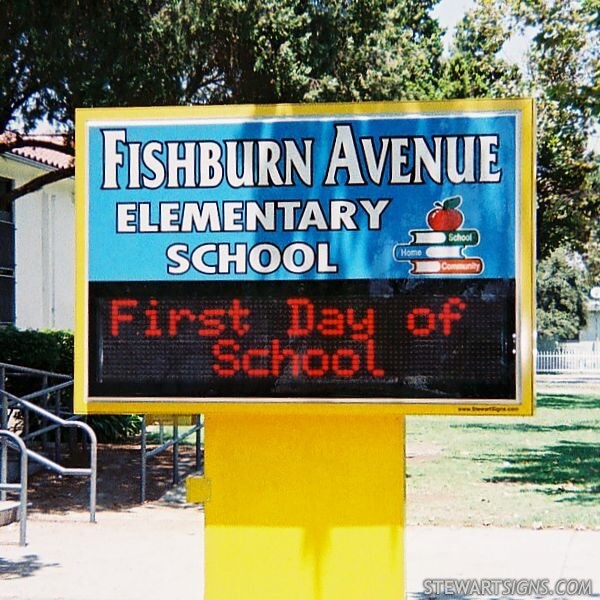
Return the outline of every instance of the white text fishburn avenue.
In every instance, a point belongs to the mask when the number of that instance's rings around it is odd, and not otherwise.
[[[103,167],[102,190],[133,189],[166,189],[214,188],[227,184],[231,189],[306,186],[368,185],[395,185],[420,184],[429,181],[438,184],[499,183],[503,172],[497,165],[501,138],[496,134],[470,135],[448,135],[381,137],[357,137],[351,124],[335,124],[335,133],[326,164],[323,173],[315,173],[313,167],[314,140],[308,137],[300,139],[203,140],[137,141],[129,138],[126,129],[103,129]]]

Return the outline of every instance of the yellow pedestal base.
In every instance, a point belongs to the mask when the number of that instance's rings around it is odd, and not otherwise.
[[[199,484],[200,493],[208,497],[205,508],[206,529],[205,536],[205,600],[211,600],[334,600],[399,599],[404,597],[404,570],[403,539],[405,484],[403,417],[316,416],[308,415],[238,415],[214,414],[205,417],[205,480]]]

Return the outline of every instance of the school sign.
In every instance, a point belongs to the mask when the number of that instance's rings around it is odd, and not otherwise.
[[[216,404],[338,404],[386,408],[397,413],[531,413],[533,392],[533,104],[528,100],[427,103],[340,104],[126,109],[84,109],[77,112],[78,294],[77,311],[77,408],[84,412],[204,412]]]

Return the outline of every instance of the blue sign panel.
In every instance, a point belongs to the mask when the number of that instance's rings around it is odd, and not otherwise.
[[[526,414],[532,411],[533,238],[532,197],[533,106],[530,100],[474,102],[296,105],[146,109],[85,109],[78,112],[78,333],[77,396],[81,411],[140,412],[151,402],[151,412],[181,413],[205,412],[208,404],[221,402],[394,404],[400,412],[484,412]]]
[[[468,115],[349,115],[243,119],[90,123],[88,127],[89,181],[89,277],[91,281],[171,281],[430,278],[462,277],[512,278],[515,274],[515,249],[515,200],[519,178],[517,170],[517,113],[479,113]]]

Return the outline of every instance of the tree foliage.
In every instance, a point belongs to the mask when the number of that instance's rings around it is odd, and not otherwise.
[[[445,97],[452,98],[487,97],[514,97],[523,94],[522,76],[517,65],[509,63],[501,54],[504,45],[508,43],[517,24],[516,17],[506,10],[505,3],[494,0],[479,0],[472,10],[468,11],[457,27],[452,52],[445,65],[443,84]]]
[[[558,248],[552,252],[550,256],[540,261],[538,266],[537,289],[537,327],[539,337],[543,340],[570,340],[575,338],[586,322],[586,301],[585,270],[565,248]]]
[[[161,0],[87,0],[47,2],[36,0],[0,0],[0,14],[5,15],[0,32],[0,131],[20,123],[26,133],[43,117],[64,132],[64,139],[54,146],[72,153],[75,107],[381,100],[517,96],[526,93],[536,96],[538,111],[538,237],[540,258],[563,244],[591,255],[594,218],[600,211],[598,188],[594,183],[599,166],[585,150],[589,134],[598,121],[599,19],[599,0],[477,0],[457,28],[448,56],[442,50],[442,29],[431,13],[439,0]],[[513,34],[529,28],[534,32],[527,73],[503,58],[502,50]],[[0,153],[33,140],[16,137],[0,141]],[[40,181],[14,193],[13,198],[44,183]]]
[[[115,0],[42,3],[36,0],[0,0],[7,15],[7,28],[2,40],[4,82],[0,127],[6,128],[19,110],[26,129],[42,117],[72,129],[75,107],[185,104],[379,99],[431,97],[436,91],[442,53],[440,28],[429,12],[438,0],[407,0],[401,4],[390,0],[203,0],[141,0],[125,3]]]
[[[212,13],[213,2],[139,0],[125,3],[114,0],[41,3],[35,0],[2,0],[7,16],[8,45],[15,47],[12,54],[3,54],[2,73],[9,76],[2,79],[16,82],[6,93],[15,100],[2,106],[0,126],[5,127],[18,112],[27,130],[43,117],[67,130],[73,128],[75,107],[155,105],[191,103],[204,100],[203,92],[213,83],[214,47],[211,35],[215,17]],[[28,93],[15,96],[13,89],[26,89]]]
[[[591,171],[587,179],[587,184],[589,187],[589,193],[592,198],[596,208],[596,224],[592,228],[589,239],[585,247],[583,255],[588,270],[590,287],[596,286],[600,285],[600,227],[598,223],[600,219],[598,215],[600,212],[599,204],[600,192],[600,155],[595,155],[595,166]]]
[[[0,132],[20,121],[26,133],[43,117],[64,132],[64,140],[51,145],[72,152],[75,111],[76,107],[125,106],[152,106],[215,103],[261,103],[347,100],[422,99],[434,96],[441,71],[441,31],[429,11],[439,0],[407,0],[401,4],[391,0],[143,0],[125,3],[115,0],[41,3],[37,0],[0,0],[0,14],[7,15],[0,39]],[[19,136],[0,141],[0,154],[25,143],[36,145],[36,139]],[[13,198],[31,191],[44,180],[13,192]]]
[[[303,97],[303,101],[337,101],[423,99],[436,97],[442,67],[441,28],[430,12],[439,0],[408,0],[404,2],[385,0],[360,0],[353,2],[333,0],[309,2],[311,8],[311,87]]]
[[[585,3],[568,0],[536,0],[531,2],[525,14],[526,21],[536,28],[530,59],[531,76],[530,81],[531,90],[537,101],[538,121],[537,153],[538,240],[540,257],[546,257],[557,247],[566,245],[575,250],[584,251],[597,224],[597,217],[600,212],[600,196],[592,185],[594,174],[598,172],[599,163],[587,149],[590,134],[598,124],[598,69],[600,62],[600,31],[598,27],[598,1],[594,0]]]

